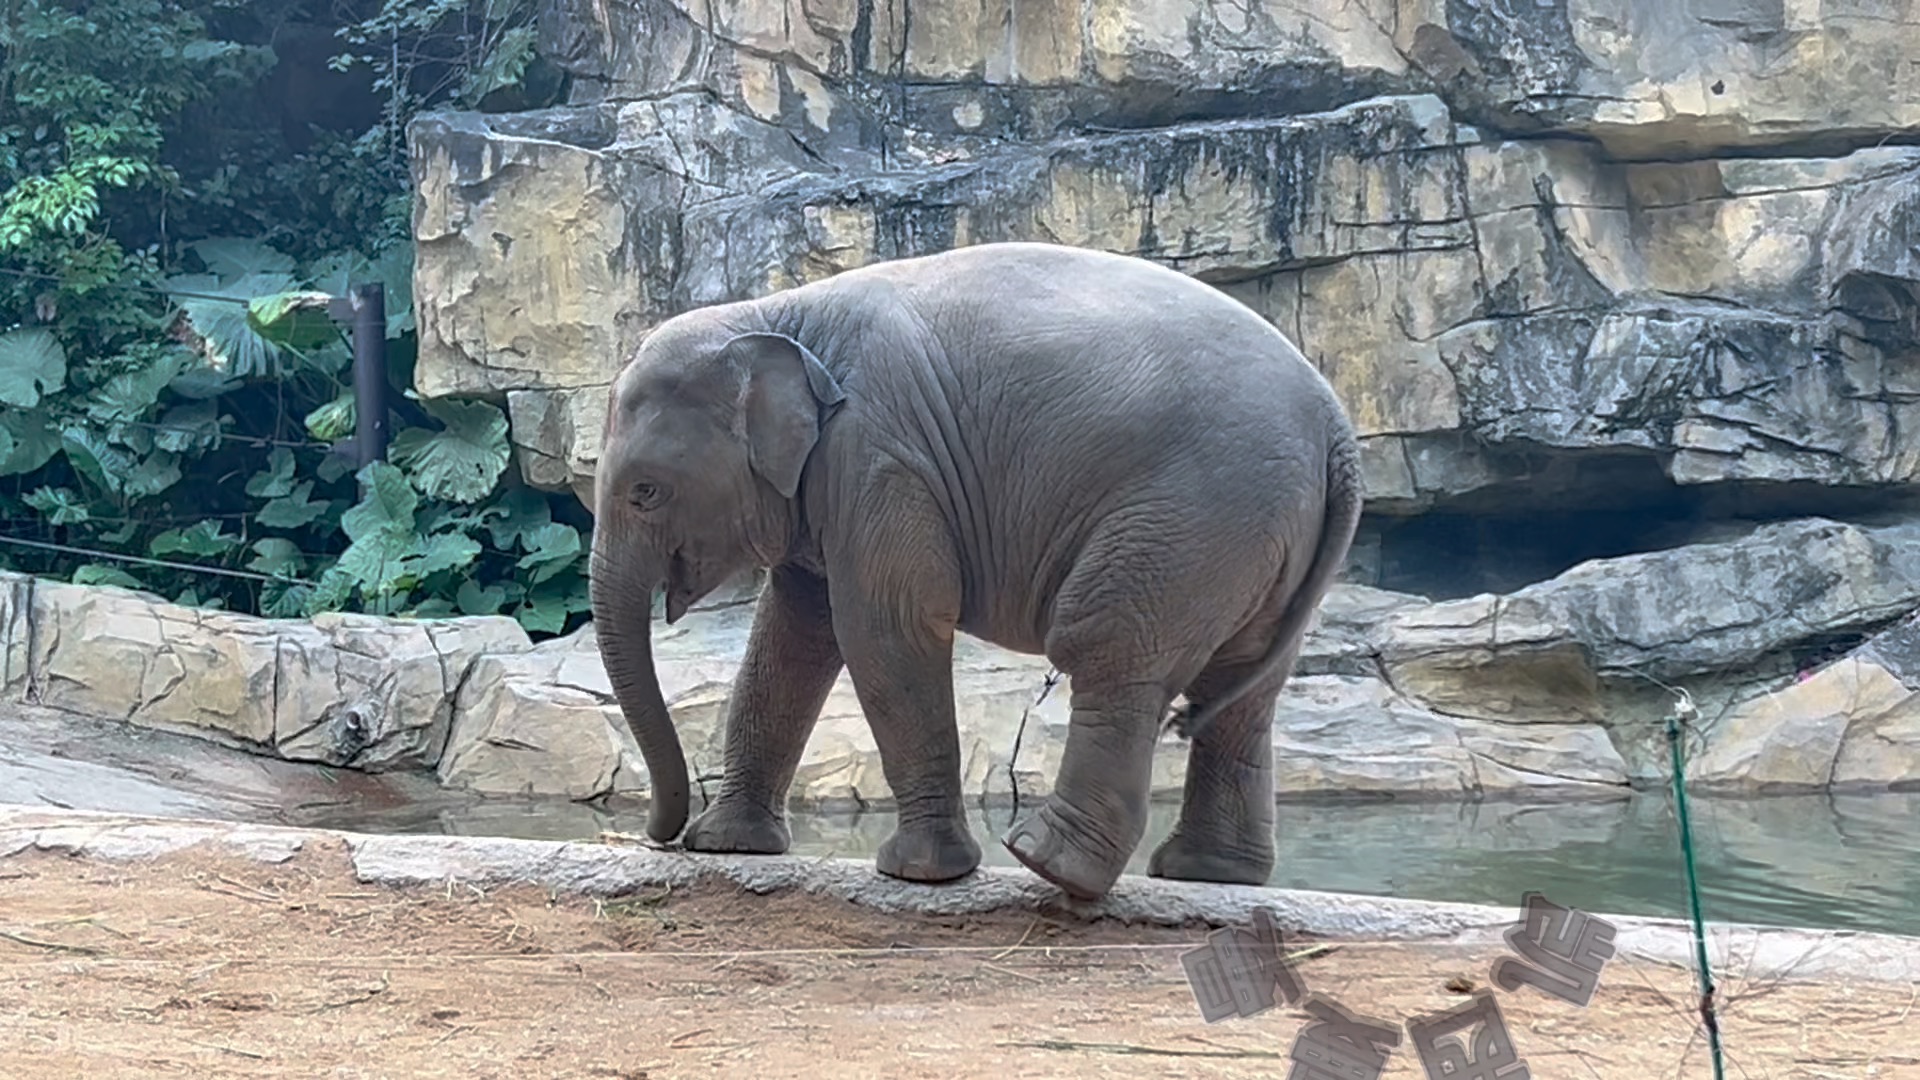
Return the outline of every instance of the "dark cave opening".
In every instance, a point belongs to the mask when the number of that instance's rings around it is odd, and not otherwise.
[[[1583,562],[1733,538],[1759,524],[1801,517],[1823,517],[1869,524],[1920,511],[1920,495],[1911,487],[1841,487],[1808,482],[1728,482],[1698,485],[1678,485],[1665,473],[1661,458],[1651,453],[1531,453],[1524,468],[1506,472],[1520,477],[1438,500],[1420,511],[1407,513],[1368,512],[1356,539],[1347,579],[1394,591],[1419,594],[1437,600],[1511,591],[1554,577]]]

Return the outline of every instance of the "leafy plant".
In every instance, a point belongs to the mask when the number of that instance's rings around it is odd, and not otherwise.
[[[297,618],[337,609],[405,615],[510,614],[536,633],[562,633],[585,613],[585,513],[573,500],[522,487],[511,472],[507,417],[488,401],[409,401],[414,340],[406,124],[423,107],[539,104],[529,82],[545,78],[523,0],[0,0],[0,535],[96,553],[85,556],[0,545],[0,566],[172,596],[179,602]],[[338,70],[370,70],[370,127],[316,132],[296,149],[275,104],[259,92],[276,65],[275,26],[338,18]],[[390,458],[356,471],[336,446],[354,432],[349,346],[329,301],[368,281],[385,288],[392,399]],[[205,576],[192,567],[220,568],[243,576]]]

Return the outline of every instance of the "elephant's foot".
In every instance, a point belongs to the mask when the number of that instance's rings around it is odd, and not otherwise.
[[[1270,841],[1263,850],[1245,850],[1239,845],[1197,843],[1177,829],[1150,855],[1147,876],[1166,879],[1233,884],[1264,885],[1270,878],[1274,864],[1274,855]]]
[[[1002,839],[1002,843],[1023,865],[1077,900],[1094,900],[1105,894],[1122,873],[1130,852],[1103,835],[1084,814],[1055,796],[1048,799],[1039,810],[1013,826]]]
[[[682,841],[685,850],[710,853],[785,854],[792,839],[786,824],[767,807],[745,800],[720,798],[687,825]]]
[[[881,846],[876,855],[876,869],[884,875],[912,882],[935,884],[956,880],[969,874],[980,865],[982,851],[961,818],[955,820],[902,823]]]

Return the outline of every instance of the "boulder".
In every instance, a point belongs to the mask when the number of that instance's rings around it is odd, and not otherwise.
[[[597,690],[577,684],[576,639],[556,639],[522,653],[481,657],[457,695],[450,738],[436,772],[447,786],[493,795],[552,795],[578,800],[644,791],[644,772],[637,749],[604,685]]]
[[[1706,787],[1751,790],[1819,790],[1855,788],[1910,788],[1920,783],[1920,616],[1910,616],[1826,667],[1751,699],[1704,728],[1704,748],[1691,763],[1689,777]]]
[[[354,615],[324,615],[311,621],[270,619],[177,606],[146,594],[116,588],[79,586],[7,576],[0,595],[27,596],[28,634],[20,635],[18,616],[6,655],[24,658],[22,688],[39,704],[161,730],[193,734],[276,756],[373,770],[430,767],[437,762],[447,739],[455,692],[481,654],[519,651],[532,645],[518,623],[504,616],[415,622]]]
[[[490,116],[460,113],[424,115],[408,128],[414,184],[415,308],[420,333],[416,386],[424,396],[496,395],[505,391],[604,385],[643,333],[658,321],[675,287],[682,214],[701,202],[819,167],[784,131],[694,95],[665,100]]]
[[[1920,523],[1865,527],[1822,519],[1802,519],[1759,526],[1735,539],[1584,563],[1554,578],[1504,595],[1486,595],[1393,611],[1382,621],[1374,637],[1385,675],[1397,690],[1448,714],[1509,722],[1601,722],[1610,715],[1602,681],[1668,680],[1739,671],[1821,635],[1871,630],[1920,606]]]
[[[1761,0],[1422,0],[1402,7],[1396,39],[1461,108],[1481,121],[1517,130],[1587,135],[1618,158],[1695,157],[1785,145],[1810,145],[1826,150],[1875,142],[1920,123],[1920,79],[1911,60],[1912,24],[1904,5],[1868,0],[1813,5]]]

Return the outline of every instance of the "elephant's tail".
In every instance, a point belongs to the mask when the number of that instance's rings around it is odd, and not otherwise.
[[[1279,669],[1293,664],[1318,607],[1339,574],[1356,532],[1364,504],[1358,443],[1349,421],[1336,405],[1334,430],[1329,449],[1321,532],[1308,573],[1288,601],[1270,648],[1253,671],[1196,710],[1191,704],[1172,713],[1163,729],[1170,727],[1188,739],[1196,738],[1225,710],[1250,691],[1268,680]]]

